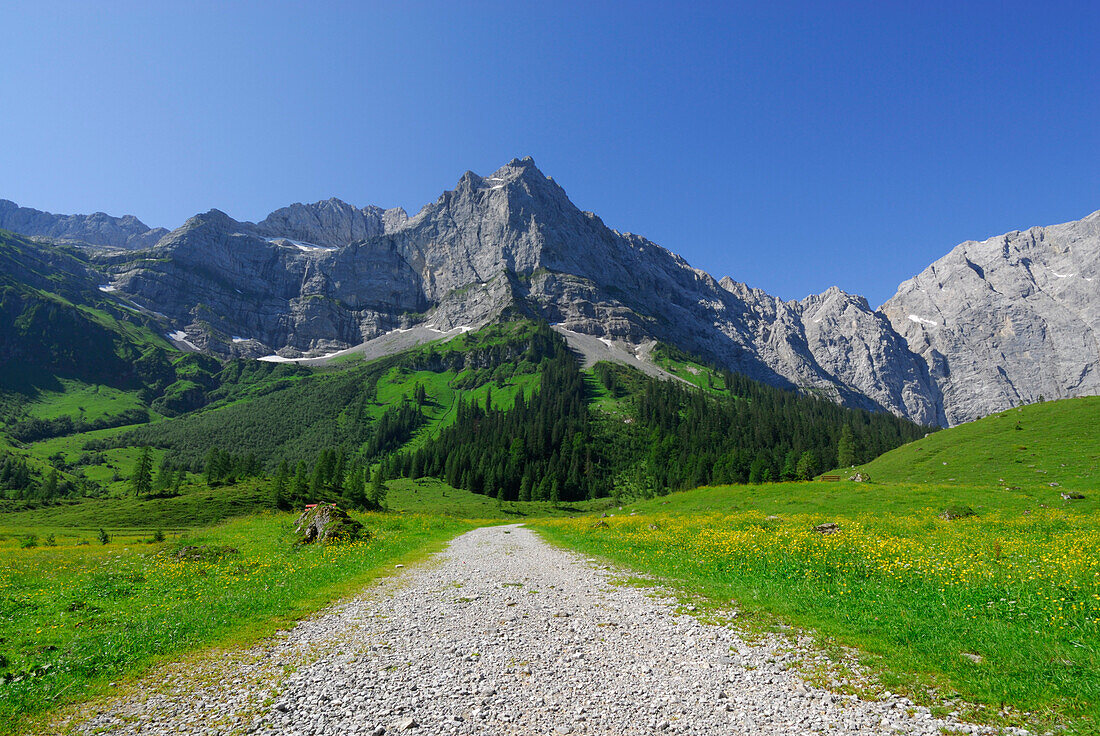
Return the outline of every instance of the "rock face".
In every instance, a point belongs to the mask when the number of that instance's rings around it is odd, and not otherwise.
[[[612,358],[644,362],[655,341],[663,341],[755,379],[812,392],[853,407],[889,411],[927,425],[956,423],[1028,401],[1100,392],[1098,273],[1100,213],[1075,223],[1008,234],[982,243],[965,243],[908,283],[879,310],[835,287],[800,301],[785,301],[726,277],[719,281],[645,238],[609,229],[596,215],[577,209],[561,187],[527,159],[515,159],[486,178],[468,171],[453,188],[409,218],[402,209],[358,208],[335,199],[280,209],[258,223],[240,222],[217,210],[195,216],[144,252],[100,257],[113,289],[136,305],[164,315],[182,339],[177,344],[224,355],[293,359],[322,355],[365,343],[388,344],[387,333],[420,340],[455,334],[510,313],[545,318],[572,341],[608,341]],[[40,233],[62,233],[60,221],[87,223],[100,216],[9,215],[0,207],[0,219]],[[99,243],[124,242],[103,235]]]
[[[8,200],[0,200],[0,228],[32,237],[44,237],[56,241],[131,249],[150,248],[168,231],[162,228],[151,229],[131,214],[118,218],[99,212],[89,215],[58,215],[20,206]]]
[[[332,504],[321,503],[304,511],[296,521],[295,530],[301,544],[350,542],[369,536],[360,523]]]
[[[956,424],[1024,403],[1100,393],[1100,211],[1080,221],[1010,233],[981,242],[966,241],[906,283],[881,309],[897,332],[905,338],[913,352],[922,357],[941,391],[946,422]]]
[[[296,204],[277,210],[255,226],[255,232],[263,236],[289,239],[324,247],[342,247],[394,230],[403,225],[408,218],[404,210],[399,208],[387,210],[372,206],[360,209],[334,198],[310,205]]]

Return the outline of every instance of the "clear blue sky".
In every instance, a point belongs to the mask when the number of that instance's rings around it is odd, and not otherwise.
[[[597,212],[609,226],[645,235],[719,277],[727,274],[788,299],[837,285],[881,303],[906,279],[961,241],[1082,217],[1100,208],[1100,2],[779,2],[703,4],[570,2],[216,3],[61,3],[41,1],[5,4],[0,13],[5,41],[0,46],[0,197],[49,211],[132,213],[151,225],[176,226],[195,212],[217,207],[240,219],[257,219],[281,205],[336,196],[358,205],[403,206],[414,212],[470,169],[485,175],[515,156],[530,155],[582,208]]]

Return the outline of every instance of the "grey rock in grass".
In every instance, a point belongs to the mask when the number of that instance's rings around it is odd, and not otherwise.
[[[303,511],[295,522],[295,531],[301,544],[319,543],[328,544],[355,541],[369,536],[369,532],[357,521],[353,519],[344,511],[332,504],[320,503]]]

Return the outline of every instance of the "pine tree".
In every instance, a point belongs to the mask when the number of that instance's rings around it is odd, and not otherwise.
[[[804,481],[811,480],[818,473],[818,465],[816,456],[812,450],[808,450],[803,453],[798,462],[797,467],[797,475],[799,479]]]
[[[837,446],[837,466],[840,468],[845,468],[855,464],[855,442],[853,430],[849,424],[843,424]]]
[[[380,509],[384,508],[387,493],[387,489],[384,480],[382,467],[380,465],[375,471],[371,483],[371,487],[369,495],[369,501],[375,508]]]
[[[786,453],[781,473],[781,479],[785,481],[791,481],[796,480],[798,476],[797,469],[798,454],[792,449]]]
[[[293,490],[293,502],[299,504],[304,503],[309,497],[309,480],[307,474],[307,468],[304,461],[299,461],[296,468]]]
[[[160,463],[153,488],[158,491],[166,490],[171,487],[173,475],[173,471],[169,463],[168,457],[166,454]]]
[[[323,500],[328,479],[324,452],[322,458],[317,461],[314,467],[309,487],[309,491],[311,495],[311,499],[315,502]]]
[[[286,495],[290,472],[287,461],[283,459],[279,466],[273,482],[272,503],[275,508],[281,510],[287,510],[290,508]]]
[[[51,468],[43,485],[40,493],[41,497],[46,500],[52,500],[58,496],[58,472],[56,468]]]
[[[206,456],[204,464],[204,470],[205,482],[210,486],[216,485],[221,479],[221,471],[220,452],[217,447],[211,447]]]
[[[150,494],[152,490],[152,461],[150,448],[146,447],[143,450],[130,481],[130,489],[137,497],[141,497]]]

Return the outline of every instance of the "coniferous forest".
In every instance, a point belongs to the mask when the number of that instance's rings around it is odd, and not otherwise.
[[[378,478],[437,476],[452,486],[506,501],[572,501],[610,496],[649,496],[702,485],[808,479],[829,468],[861,463],[924,434],[928,430],[888,414],[848,409],[820,398],[768,386],[727,371],[707,369],[707,387],[653,378],[619,364],[599,363],[585,371],[562,337],[545,324],[522,321],[494,325],[454,343],[425,347],[357,366],[325,371],[233,361],[221,367],[203,364],[188,375],[205,383],[201,409],[83,443],[88,463],[112,448],[146,447],[164,451],[157,477],[133,484],[139,497],[170,496],[189,472],[213,488],[249,478],[268,477],[273,485],[270,505],[287,507],[311,500],[336,499],[361,508],[377,507]],[[8,498],[43,501],[70,496],[96,496],[95,483],[74,483],[69,475],[39,477],[13,457],[0,461]],[[26,420],[11,426],[17,436],[63,436],[121,421],[107,417],[84,426],[56,420]],[[398,374],[425,377],[401,396],[381,395],[379,385]],[[444,422],[429,416],[429,407],[438,405],[439,379],[455,397]],[[691,357],[665,347],[671,359],[691,361]],[[149,418],[144,412],[131,412],[142,422]]]
[[[646,377],[624,366],[600,363],[594,373],[602,391],[627,397],[628,416],[616,418],[590,408],[593,388],[560,338],[542,370],[538,391],[528,398],[518,397],[513,408],[494,407],[490,394],[483,403],[460,403],[456,420],[433,441],[412,452],[395,453],[382,462],[386,475],[408,477],[437,476],[457,487],[511,501],[545,500],[554,501],[604,497],[617,491],[644,496],[709,484],[808,479],[846,459],[846,464],[860,463],[923,435],[927,430],[890,415],[842,408],[832,402],[768,386],[728,372],[720,372],[725,390],[721,396],[682,383]]]

